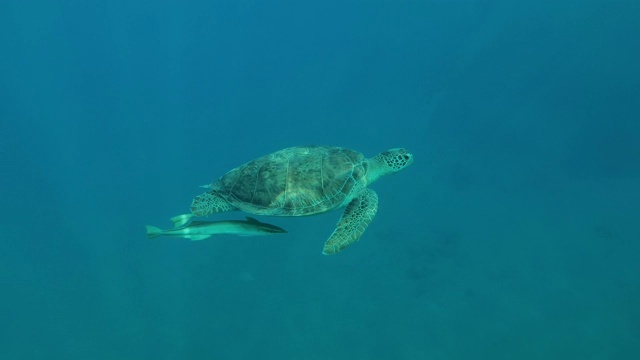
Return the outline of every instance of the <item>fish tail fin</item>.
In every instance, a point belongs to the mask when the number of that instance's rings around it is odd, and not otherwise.
[[[161,236],[163,231],[159,228],[152,226],[146,225],[147,238],[151,239],[156,237]]]

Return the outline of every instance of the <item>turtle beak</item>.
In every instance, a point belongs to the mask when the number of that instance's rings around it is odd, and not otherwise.
[[[413,163],[413,154],[409,152],[404,149],[399,149],[399,153],[397,156],[398,163],[401,164],[397,169],[396,171],[399,171],[405,168]]]

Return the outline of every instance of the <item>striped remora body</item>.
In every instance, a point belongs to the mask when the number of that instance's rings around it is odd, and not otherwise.
[[[147,238],[153,238],[161,236],[167,236],[187,238],[194,241],[206,239],[214,235],[225,234],[229,234],[243,236],[256,236],[271,235],[279,233],[286,233],[287,231],[275,225],[258,221],[257,219],[247,216],[245,220],[207,221],[193,221],[189,223],[194,214],[184,214],[171,218],[175,228],[165,230],[152,226],[146,225]]]

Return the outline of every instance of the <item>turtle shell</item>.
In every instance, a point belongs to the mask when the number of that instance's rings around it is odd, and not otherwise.
[[[293,216],[311,215],[328,211],[345,205],[366,186],[367,161],[361,153],[346,148],[317,146],[287,148],[255,159],[230,171],[210,186],[213,191],[240,210],[260,215]]]

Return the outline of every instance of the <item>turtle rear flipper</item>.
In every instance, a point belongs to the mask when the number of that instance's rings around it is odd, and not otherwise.
[[[359,196],[350,202],[338,223],[336,228],[324,245],[323,254],[328,255],[334,254],[343,250],[360,239],[367,227],[372,221],[377,211],[378,203],[378,197],[375,191],[367,189]]]
[[[225,200],[221,197],[217,195],[214,191],[210,191],[196,196],[192,202],[191,207],[191,212],[196,216],[206,216],[215,213],[225,212],[229,211],[236,210],[236,207],[230,204]]]

